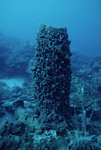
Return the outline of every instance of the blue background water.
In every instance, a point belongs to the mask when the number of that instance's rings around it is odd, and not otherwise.
[[[26,41],[24,40],[29,40],[30,42],[35,43],[36,34],[38,30],[40,23],[42,23],[55,26],[63,26],[67,27],[69,38],[72,42],[71,45],[71,49],[73,49],[83,53],[87,55],[97,55],[101,54],[101,29],[100,31],[101,25],[101,1],[99,0],[0,0],[0,31],[4,34],[8,36],[16,37],[21,40]]]

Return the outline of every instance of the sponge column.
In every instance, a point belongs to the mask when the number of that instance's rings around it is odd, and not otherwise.
[[[34,80],[34,98],[38,103],[40,107],[40,109],[49,113],[54,109],[55,112],[59,114],[59,113],[67,118],[69,117],[69,110],[70,112],[69,101],[70,88],[71,78],[71,70],[70,55],[71,57],[70,49],[69,44],[70,46],[70,42],[68,39],[67,29],[65,28],[57,28],[50,26],[48,26],[43,24],[41,25],[40,26],[39,31],[37,35],[37,45],[35,53],[34,62],[33,72]]]

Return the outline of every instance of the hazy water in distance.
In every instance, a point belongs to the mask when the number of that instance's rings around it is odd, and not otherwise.
[[[101,56],[101,0],[0,0],[0,30],[4,35],[17,37],[18,39],[23,40],[28,40],[33,43],[36,43],[35,39],[36,37],[36,33],[38,32],[38,28],[40,24],[41,23],[59,27],[64,26],[62,27],[67,27],[68,35],[69,33],[69,38],[71,41],[71,49],[76,50],[84,54],[88,55],[92,55],[94,56],[100,54]]]

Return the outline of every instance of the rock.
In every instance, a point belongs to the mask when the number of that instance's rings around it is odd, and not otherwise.
[[[62,136],[66,135],[67,131],[64,127],[59,127],[57,130],[57,136]]]
[[[19,94],[17,93],[21,92],[22,89],[18,86],[14,86],[12,90],[14,93]]]
[[[3,110],[1,108],[0,110],[0,118],[2,118],[5,114]]]
[[[98,91],[101,92],[101,86],[100,84],[97,88]]]
[[[9,103],[8,103],[8,106],[5,106],[5,108],[7,112],[11,113],[13,116],[15,111],[15,108],[13,107],[13,105],[9,105]],[[7,104],[6,105],[7,105]]]
[[[17,101],[13,103],[13,105],[15,108],[20,107],[24,107],[24,101],[22,100],[17,100]]]
[[[12,134],[20,134],[24,132],[25,128],[25,127],[24,123],[16,122],[14,123],[16,124],[11,123],[10,126],[9,132]]]
[[[3,140],[0,140],[0,150],[5,150],[5,144]]]
[[[42,134],[42,130],[40,128],[39,130],[37,129],[35,133],[38,134]]]

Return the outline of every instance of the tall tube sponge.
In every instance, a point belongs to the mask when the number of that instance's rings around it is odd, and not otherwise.
[[[69,44],[70,46],[70,42],[68,39],[67,29],[65,28],[56,28],[54,27],[41,24],[37,36],[37,45],[35,53],[34,61],[35,61],[33,69],[34,83],[34,98],[38,103],[42,112],[49,114],[53,111],[57,114],[64,117],[67,121],[69,119],[70,115],[69,96],[70,92],[71,76],[71,70],[70,55],[71,57],[70,49]]]

